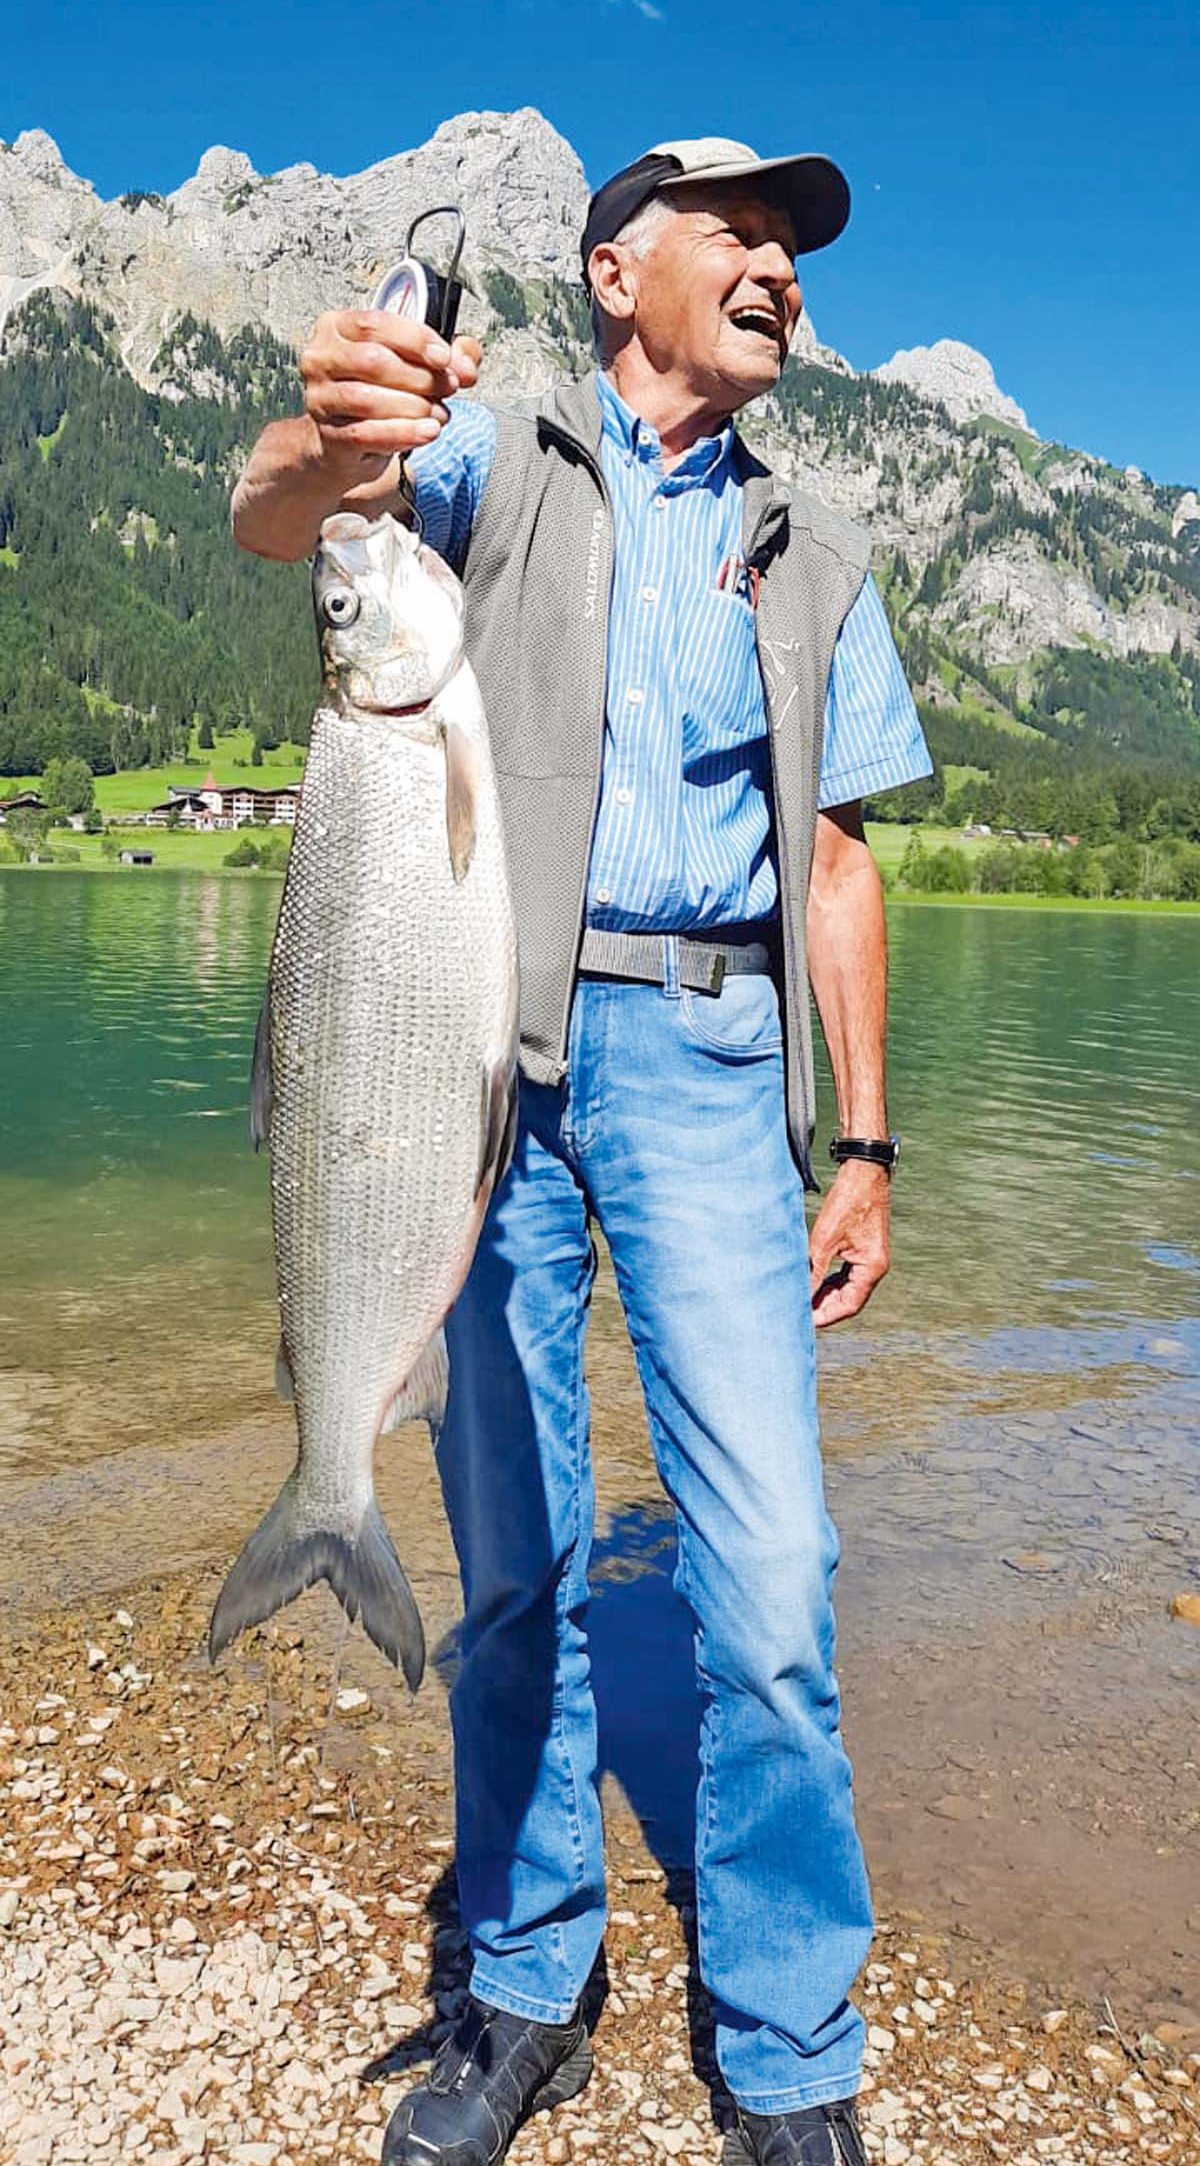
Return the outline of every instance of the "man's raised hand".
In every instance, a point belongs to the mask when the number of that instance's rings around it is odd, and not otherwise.
[[[347,484],[376,479],[397,453],[402,455],[434,439],[449,419],[446,402],[456,391],[474,385],[483,355],[477,340],[459,336],[450,346],[428,324],[382,311],[357,309],[327,312],[319,318],[300,358],[306,412],[320,435],[323,461],[344,474]]]

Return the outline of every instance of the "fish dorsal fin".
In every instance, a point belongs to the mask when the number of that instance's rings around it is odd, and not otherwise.
[[[270,990],[268,985],[259,1013],[256,1029],[252,1062],[250,1093],[250,1133],[253,1146],[256,1151],[269,1140],[273,1105],[273,1078],[270,1033]]]

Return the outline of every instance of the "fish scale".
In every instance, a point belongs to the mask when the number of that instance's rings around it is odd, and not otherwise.
[[[490,1192],[503,1167],[515,1080],[517,1012],[516,938],[482,700],[461,650],[461,593],[450,571],[395,523],[343,515],[325,525],[313,575],[328,694],[316,716],[270,968],[267,1032],[257,1062],[269,1067],[272,1206],[285,1385],[295,1402],[299,1458],[279,1499],[234,1566],[213,1615],[211,1653],[321,1576],[415,1685],[423,1663],[423,1641],[412,1597],[374,1499],[373,1456],[382,1429],[421,1413],[436,1427],[445,1403],[445,1356],[439,1328],[466,1275]],[[329,594],[351,623],[328,623]]]

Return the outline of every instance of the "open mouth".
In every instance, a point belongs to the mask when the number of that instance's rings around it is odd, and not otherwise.
[[[782,353],[784,346],[784,335],[777,315],[765,306],[751,305],[731,311],[729,320],[738,330],[766,339],[777,355]]]

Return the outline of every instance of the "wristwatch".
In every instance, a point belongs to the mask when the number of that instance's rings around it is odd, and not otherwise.
[[[885,1139],[868,1139],[838,1135],[830,1141],[830,1157],[839,1164],[851,1159],[859,1159],[885,1167],[889,1174],[894,1172],[900,1154],[901,1140],[897,1134]]]

